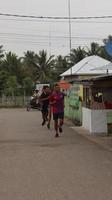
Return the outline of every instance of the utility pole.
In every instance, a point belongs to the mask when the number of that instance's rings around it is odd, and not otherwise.
[[[71,53],[71,9],[70,0],[68,0],[68,7],[69,21],[69,49]]]
[[[68,8],[69,22],[69,51],[71,54],[71,7],[70,0],[68,0]],[[72,66],[71,68],[71,73],[70,71],[71,79],[72,81]]]
[[[49,30],[49,56],[51,56],[51,34]]]

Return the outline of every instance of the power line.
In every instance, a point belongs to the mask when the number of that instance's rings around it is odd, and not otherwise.
[[[44,23],[45,22],[52,23],[50,22],[55,23],[68,23],[68,20],[49,20],[41,19],[35,20],[31,19],[33,20],[29,19],[14,19],[16,18],[10,19],[12,18],[8,19],[3,18],[1,19],[0,20],[1,21],[13,21],[28,22],[34,22],[38,23],[39,22],[43,22]],[[106,24],[111,24],[112,22],[112,21],[84,21],[86,20],[82,21],[81,20],[79,21],[78,21],[74,20],[76,21],[71,20],[72,23],[91,23]]]
[[[2,16],[14,17],[18,18],[18,17],[25,18],[40,19],[52,19],[52,20],[56,19],[61,20],[59,19],[63,20],[61,19],[69,20],[69,17],[62,17],[58,16],[54,17],[48,16],[42,16],[28,15],[22,15],[16,14],[4,13],[0,13],[0,16]],[[112,16],[111,15],[107,16],[109,15],[105,16],[89,16],[81,17],[83,16],[77,17],[70,17],[71,20],[80,19],[103,19],[112,18]]]
[[[20,44],[20,43],[28,45],[30,44],[35,45],[38,47],[43,46],[49,48],[48,42],[35,42],[28,40],[24,40],[24,41],[12,39],[10,40],[11,39],[6,39],[8,40],[4,42],[5,41],[0,40],[0,42],[2,42],[5,44],[9,43],[14,44]],[[68,45],[66,44],[62,44],[58,43],[60,44],[55,43],[55,46],[53,43],[53,48],[57,48],[55,47],[60,48],[68,48]],[[84,47],[88,44],[84,43],[86,44],[83,43],[79,45],[79,44],[76,43],[75,45],[73,42],[73,46],[78,47],[81,45],[82,46]]]
[[[22,37],[23,39],[27,37],[33,37],[33,39],[35,39],[39,38],[40,40],[40,38],[44,39],[42,38],[49,39],[49,35],[43,35],[29,34],[14,33],[0,33],[0,37],[7,37],[8,35],[8,37],[12,36],[10,37],[15,36]],[[82,36],[73,36],[70,38],[75,39],[80,39],[91,40],[91,39],[95,40],[93,39],[98,40],[102,40],[105,38],[95,37],[88,37],[84,36],[86,37]],[[69,36],[66,36],[60,35],[61,36],[57,35],[59,36],[54,36],[50,35],[50,38],[53,39],[67,39],[68,41]]]

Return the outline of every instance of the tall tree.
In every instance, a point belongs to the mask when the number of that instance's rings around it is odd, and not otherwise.
[[[2,68],[2,60],[4,56],[4,55],[3,51],[4,53],[3,47],[4,46],[0,45],[0,70],[2,70],[1,66]]]
[[[29,77],[28,76],[33,79],[34,79],[36,71],[34,63],[38,62],[37,61],[36,55],[35,52],[31,51],[28,51],[24,53],[23,62],[23,67],[24,65],[23,69],[25,77]]]
[[[107,52],[105,48],[105,46],[109,41],[112,42],[112,35],[109,35],[108,38],[107,38],[103,40],[104,46],[103,44],[100,48],[100,53],[102,57],[112,62],[112,56],[110,56]]]
[[[109,34],[108,38],[104,39],[103,40],[104,45],[102,45],[100,46],[99,44],[95,43],[91,43],[91,47],[89,51],[88,52],[89,54],[87,55],[98,55],[103,58],[108,60],[112,61],[112,57],[109,55],[108,54],[105,49],[105,45],[110,41],[112,41],[112,36],[110,35]]]
[[[0,71],[0,94],[1,96],[4,92],[4,90],[8,77],[9,77],[9,73],[7,71],[1,70]]]
[[[112,43],[112,35],[110,35],[105,39],[103,40],[104,44],[107,44],[110,40]]]
[[[87,49],[87,54],[88,56],[95,55],[99,55],[100,53],[100,47],[98,43],[92,42],[90,46],[91,47]]]
[[[4,57],[3,51],[4,53],[3,46],[4,45],[0,45],[0,59]]]
[[[84,58],[86,57],[86,52],[84,48],[81,48],[80,46],[76,49],[72,49],[70,54],[68,58],[69,58],[69,67],[73,66],[74,65],[80,61]]]
[[[3,68],[3,70],[7,71],[11,76],[16,76],[18,83],[22,82],[21,81],[21,65],[22,67],[21,63],[20,58],[17,58],[19,57],[15,54],[11,52],[9,52],[8,54],[7,52],[5,59],[4,59],[2,64]]]
[[[17,84],[17,80],[16,76],[9,76],[6,82],[5,89],[6,96],[7,95],[11,95],[14,100],[15,92],[16,94]]]
[[[25,77],[23,80],[23,86],[24,92],[24,96],[29,95],[30,95],[33,87],[32,79],[29,77]]]
[[[53,55],[48,58],[47,56],[47,52],[43,50],[38,52],[40,53],[37,55],[36,54],[36,59],[37,60],[33,61],[33,63],[36,69],[36,79],[42,83],[45,83],[50,81],[51,79],[51,72],[53,68],[54,62]]]
[[[60,79],[59,75],[65,71],[69,68],[67,57],[68,56],[64,56],[64,57],[60,55],[58,56],[57,57],[55,60],[54,70],[52,70],[52,75],[54,80],[56,80],[56,81]]]

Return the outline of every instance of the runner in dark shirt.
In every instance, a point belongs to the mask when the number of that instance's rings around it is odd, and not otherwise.
[[[39,98],[39,100],[41,104],[42,117],[43,121],[42,120],[42,125],[46,125],[45,124],[47,120],[48,114],[49,99],[49,87],[48,86],[44,86],[43,89],[42,93]]]

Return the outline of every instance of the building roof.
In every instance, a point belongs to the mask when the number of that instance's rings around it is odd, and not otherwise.
[[[84,85],[89,84],[87,83],[92,84],[93,82],[100,81],[112,81],[112,73],[109,74],[101,75],[94,77],[86,79],[77,80],[76,83],[80,83]]]
[[[95,81],[99,80],[97,81],[104,80],[112,80],[112,72],[111,74],[107,74],[98,76],[96,77],[90,78],[90,80]]]
[[[112,70],[112,62],[108,62],[110,63],[103,66],[94,68],[93,70],[105,70],[109,71],[107,70]]]
[[[72,67],[72,68],[69,69],[60,75],[60,76],[65,77],[63,76],[78,75],[95,75],[106,74],[106,71],[108,70],[93,70],[93,68],[96,68],[104,66],[109,64],[111,62],[107,60],[98,56],[94,55],[93,56],[89,56],[83,59]],[[112,70],[109,71],[112,73]]]

